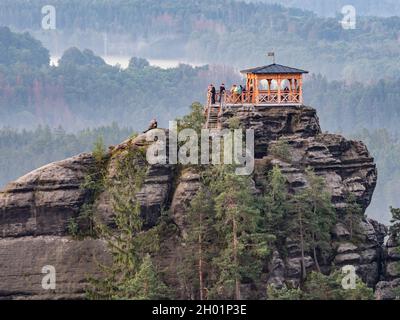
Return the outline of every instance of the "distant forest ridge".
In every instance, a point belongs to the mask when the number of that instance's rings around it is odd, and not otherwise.
[[[194,101],[205,102],[207,84],[212,82],[218,85],[222,80],[229,86],[233,83],[240,83],[241,79],[231,68],[216,66],[193,67],[184,65],[166,70],[150,66],[146,59],[132,58],[126,70],[108,65],[91,51],[71,48],[64,53],[57,68],[49,66],[49,51],[27,33],[21,34],[13,33],[7,28],[0,28],[0,129],[0,153],[0,186],[43,164],[70,156],[83,151],[89,151],[98,136],[104,136],[106,144],[117,143],[131,134],[131,129],[121,129],[121,127],[133,128],[139,131],[145,128],[151,118],[156,117],[162,127],[166,127],[169,121],[188,112],[190,104]],[[400,78],[388,78],[370,82],[356,82],[330,81],[324,76],[311,74],[305,83],[304,88],[306,104],[317,109],[323,130],[352,134],[366,143],[377,162],[379,173],[378,186],[368,213],[376,217],[388,217],[388,204],[399,208],[398,195],[400,172],[398,166],[400,153],[398,120],[400,116]],[[109,124],[113,121],[119,124],[98,129],[84,129]],[[55,129],[60,125],[75,133],[70,133],[61,128]],[[19,131],[9,127],[27,128]]]
[[[344,30],[339,22],[340,17],[326,18],[320,17],[309,11],[262,3],[248,3],[224,0],[219,1],[209,0],[156,0],[138,1],[117,0],[67,1],[55,0],[51,3],[56,9],[56,30],[41,30],[42,17],[41,8],[49,2],[42,0],[28,2],[20,0],[2,0],[0,4],[0,21],[14,30],[29,30],[52,51],[60,54],[71,46],[76,46],[81,49],[88,48],[99,54],[105,51],[111,55],[133,55],[151,58],[183,58],[191,60],[242,67],[246,65],[258,65],[267,61],[266,52],[273,50],[277,53],[278,62],[301,67],[321,73],[330,79],[363,80],[374,80],[383,76],[395,76],[400,66],[399,56],[400,18],[358,17],[355,30]]]
[[[187,65],[181,65],[175,68],[165,69],[150,66],[147,60],[139,58],[132,58],[128,68],[124,70],[106,64],[104,60],[89,50],[69,49],[63,54],[58,67],[49,67],[49,52],[36,40],[28,34],[19,34],[11,32],[8,28],[0,28],[0,126],[9,126],[23,128],[34,128],[40,124],[55,127],[61,125],[68,130],[76,130],[108,124],[116,120],[120,125],[143,129],[152,118],[158,117],[160,124],[167,125],[169,120],[186,113],[190,104],[195,101],[205,102],[207,84],[224,82],[229,86],[242,81],[239,75],[231,67],[215,66],[192,67]],[[305,103],[317,108],[323,129],[335,132],[354,133],[364,128],[373,129],[386,128],[394,133],[399,133],[398,120],[400,116],[400,79],[398,75],[392,78],[388,77],[372,82],[357,82],[329,81],[326,77],[311,73],[307,78],[304,85]]]
[[[397,0],[382,0],[378,1],[374,0],[354,0],[350,1],[346,0],[244,0],[247,2],[260,2],[270,4],[279,4],[287,7],[291,7],[311,11],[321,16],[330,17],[336,16],[337,14],[341,12],[342,6],[351,5],[355,7],[357,15],[364,16],[379,16],[383,17],[400,16],[400,2]]]

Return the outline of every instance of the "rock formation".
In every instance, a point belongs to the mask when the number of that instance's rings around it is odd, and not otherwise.
[[[382,275],[383,281],[377,282],[375,294],[376,298],[382,300],[392,300],[398,298],[400,295],[400,248],[398,245],[398,240],[391,234],[388,240],[384,249],[384,262],[382,271]]]
[[[0,299],[83,298],[88,275],[98,276],[97,262],[106,263],[109,259],[104,241],[97,239],[74,240],[68,233],[68,222],[71,217],[76,217],[88,198],[86,191],[80,187],[89,171],[95,165],[92,154],[82,154],[75,157],[44,166],[9,184],[0,194]],[[324,178],[329,189],[339,220],[347,206],[345,197],[351,192],[364,211],[369,204],[377,181],[377,171],[373,160],[363,142],[347,140],[339,135],[322,133],[315,109],[303,106],[258,107],[254,108],[242,107],[224,110],[220,117],[223,127],[228,127],[229,119],[236,116],[243,127],[255,129],[256,157],[254,177],[255,189],[262,187],[263,172],[277,164],[287,178],[289,187],[293,192],[307,185],[305,169],[311,166],[316,173]],[[399,285],[399,275],[392,266],[400,257],[392,248],[390,240],[385,248],[384,241],[387,231],[384,226],[370,219],[364,219],[361,225],[363,240],[352,244],[349,231],[343,223],[339,221],[332,232],[332,256],[322,268],[328,271],[332,263],[339,266],[353,264],[361,278],[370,286],[376,288],[377,297],[383,299],[393,298],[390,289]],[[182,236],[185,232],[186,206],[200,187],[200,176],[191,169],[180,171],[173,165],[149,165],[145,181],[139,196],[146,228],[154,225],[163,210],[170,209],[174,221]],[[268,274],[264,284],[273,283],[279,287],[285,282],[299,283],[301,270],[299,250],[297,243],[289,241],[287,257],[283,258],[278,251],[274,252],[267,266]],[[165,251],[159,258],[166,267],[167,273],[166,283],[179,287],[179,278],[176,274],[175,263],[179,241],[170,238],[165,245]],[[104,191],[94,202],[95,214],[104,221],[112,222],[113,210],[108,193]],[[109,176],[114,175],[113,155],[128,149],[146,146],[145,137],[141,135],[134,139],[130,139],[110,150],[111,160],[107,169]],[[43,290],[42,285],[42,268],[47,265],[53,265],[57,272],[57,286],[55,290]],[[271,151],[281,141],[285,141],[290,153],[290,159],[284,159]],[[313,259],[307,255],[306,260],[308,269],[314,268]],[[183,291],[179,298],[189,298]]]

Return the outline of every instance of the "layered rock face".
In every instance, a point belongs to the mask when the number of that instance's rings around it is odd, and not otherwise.
[[[399,240],[391,234],[385,246],[384,253],[384,263],[382,273],[383,281],[381,281],[376,285],[376,289],[375,294],[376,298],[382,300],[388,300],[399,299],[400,295],[400,251]]]
[[[70,219],[78,216],[82,207],[88,200],[88,193],[82,186],[86,177],[95,167],[94,156],[85,153],[65,160],[47,165],[32,172],[9,184],[0,193],[0,299],[84,299],[89,277],[101,276],[99,264],[106,264],[111,261],[104,240],[90,238],[79,240],[70,236],[68,228]],[[154,225],[161,211],[169,200],[173,178],[173,167],[166,165],[155,165],[149,167],[143,187],[139,194],[146,225]],[[113,212],[108,193],[104,191],[93,205],[97,216],[103,221],[112,224]],[[44,289],[41,282],[47,274],[41,270],[47,266],[53,266],[56,272],[56,289]],[[128,148],[142,147],[147,143],[142,135],[133,141],[128,140],[120,144],[115,153],[121,157]],[[115,161],[117,157],[112,157],[108,169],[110,178],[115,172]]]
[[[96,276],[99,272],[96,260],[106,262],[107,254],[103,241],[89,239],[81,241],[72,240],[68,235],[67,228],[69,218],[76,216],[85,201],[86,194],[80,187],[88,170],[93,163],[93,157],[89,154],[82,154],[72,158],[45,166],[34,171],[9,184],[0,194],[0,299],[44,299],[83,298],[88,274]],[[43,289],[42,282],[47,273],[43,268],[47,266],[53,266],[56,271],[56,289]]]
[[[78,215],[88,196],[80,186],[94,162],[92,155],[82,154],[75,157],[40,168],[8,185],[0,194],[0,298],[82,298],[88,275],[98,275],[97,261],[107,263],[109,259],[104,241],[97,239],[76,240],[68,235],[68,219]],[[242,107],[224,110],[220,117],[223,127],[229,127],[229,119],[236,116],[244,128],[255,129],[256,157],[254,180],[255,189],[261,189],[264,172],[277,164],[288,179],[289,188],[294,192],[308,184],[304,169],[311,167],[325,179],[340,221],[346,206],[346,196],[351,192],[364,210],[369,204],[376,184],[377,174],[375,165],[364,144],[358,141],[350,141],[338,135],[322,133],[315,110],[306,106],[254,107]],[[361,224],[362,240],[352,244],[349,231],[343,223],[339,222],[332,231],[332,255],[321,267],[327,273],[332,265],[354,265],[363,280],[373,287],[381,280],[385,280],[388,287],[398,276],[389,272],[391,260],[399,258],[382,247],[387,228],[375,221],[366,218]],[[200,176],[193,170],[178,171],[174,165],[149,165],[144,185],[139,195],[146,228],[154,225],[163,210],[170,209],[172,218],[179,229],[181,236],[185,236],[186,207],[200,187]],[[297,242],[288,240],[288,255],[284,257],[276,250],[267,266],[268,276],[262,285],[272,283],[279,286],[286,282],[299,283],[301,274],[300,254]],[[167,269],[166,282],[176,287],[180,285],[176,270],[179,241],[172,239],[167,241],[165,251],[159,258]],[[113,210],[109,195],[105,192],[97,198],[94,206],[96,216],[112,224]],[[112,177],[115,170],[113,154],[123,154],[124,150],[146,146],[145,136],[128,140],[113,149],[107,173]],[[42,289],[42,267],[46,265],[53,265],[57,272],[57,286],[55,290]],[[274,146],[285,140],[291,159],[283,159],[272,152]],[[308,269],[316,268],[310,255],[306,259]],[[180,298],[190,298],[183,290]],[[391,298],[390,294],[381,294],[380,298]],[[386,285],[379,283],[378,289]]]
[[[339,221],[347,206],[346,199],[349,193],[354,195],[358,204],[365,210],[370,203],[377,179],[376,167],[365,145],[359,141],[350,141],[339,135],[322,133],[319,124],[315,109],[303,106],[271,107],[257,107],[253,108],[243,107],[229,109],[222,113],[222,127],[227,128],[231,117],[237,117],[244,128],[254,128],[255,139],[256,161],[255,183],[261,186],[265,175],[256,172],[264,173],[270,167],[278,165],[287,179],[290,189],[294,192],[308,185],[304,169],[311,166],[318,175],[323,177],[332,196],[332,202],[335,206]],[[383,264],[383,251],[382,247],[387,228],[372,220],[366,219],[362,223],[360,228],[364,239],[361,243],[355,244],[350,242],[350,232],[343,223],[339,222],[332,231],[332,257],[321,267],[328,271],[332,263],[338,266],[351,265],[355,266],[357,272],[366,283],[372,287],[381,279]],[[268,283],[272,283],[279,287],[285,282],[291,282],[294,286],[298,285],[301,277],[301,257],[298,242],[288,240],[288,257],[283,261],[278,252],[274,252],[272,261],[270,265],[271,273]],[[283,141],[288,145],[289,159],[281,159],[270,152],[279,141]],[[305,260],[307,269],[315,268],[312,256],[306,256]]]

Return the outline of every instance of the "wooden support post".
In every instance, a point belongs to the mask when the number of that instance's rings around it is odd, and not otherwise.
[[[299,101],[302,105],[303,103],[303,99],[302,84],[302,78],[301,75],[298,81],[299,89]]]
[[[255,104],[258,104],[259,96],[258,82],[258,78],[259,77],[255,76],[254,87],[254,97],[255,95],[254,100]]]
[[[287,81],[289,81],[289,96],[288,101],[291,102],[295,99],[292,98],[294,97],[293,90],[293,84],[294,80],[295,79],[291,78]]]
[[[278,87],[278,102],[280,105],[281,101],[281,79],[279,75],[278,76],[278,81],[277,79]]]

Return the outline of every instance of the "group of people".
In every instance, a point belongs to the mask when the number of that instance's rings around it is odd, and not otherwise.
[[[253,88],[251,85],[247,96],[246,93],[246,87],[239,85],[233,84],[229,91],[230,93],[231,99],[227,100],[233,103],[249,101],[252,101],[253,95]],[[219,94],[217,97],[217,92],[215,86],[212,84],[209,85],[208,90],[208,100],[212,104],[216,104],[218,99],[218,104],[222,102],[224,98],[226,90],[224,82],[219,86]],[[291,91],[290,87],[286,85],[281,92],[285,93],[286,95]],[[285,95],[282,95],[281,100],[288,99]]]
[[[246,88],[244,86],[240,85],[233,84],[230,90],[231,95],[237,98],[234,100],[240,100],[242,96],[242,94],[246,92]],[[208,92],[209,100],[211,104],[215,104],[217,99],[217,92],[215,86],[211,83],[208,88]],[[219,93],[218,102],[221,103],[223,98],[226,91],[225,85],[226,84],[222,83],[219,89]]]
[[[237,86],[236,84],[233,84],[230,90],[231,95],[234,97],[234,101],[242,101],[242,94],[246,93],[246,88],[241,85]]]

